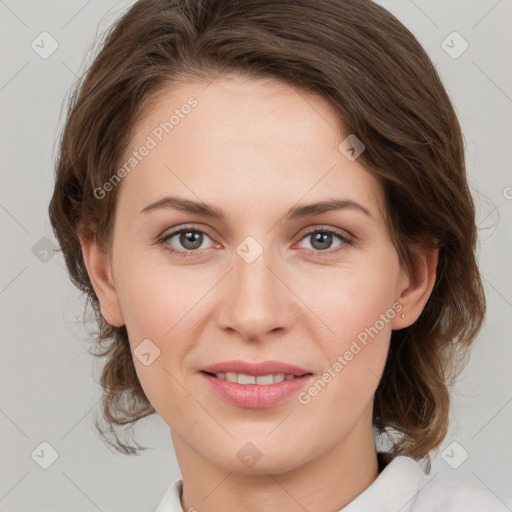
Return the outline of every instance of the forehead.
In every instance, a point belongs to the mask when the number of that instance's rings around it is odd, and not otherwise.
[[[146,201],[170,193],[182,192],[189,197],[195,195],[208,202],[216,202],[214,198],[230,198],[234,207],[234,198],[252,202],[294,204],[306,195],[312,200],[326,195],[348,196],[359,202],[366,202],[377,218],[382,204],[382,191],[378,182],[357,160],[351,162],[337,147],[346,137],[339,115],[328,101],[320,96],[306,93],[274,79],[250,79],[227,75],[210,82],[178,82],[154,97],[136,125],[124,160],[144,145],[153,146],[122,182],[130,201]]]
[[[159,123],[168,121],[173,117],[171,130],[177,139],[180,132],[186,132],[187,139],[195,133],[194,141],[205,144],[213,135],[230,133],[233,138],[233,146],[236,142],[241,143],[240,137],[249,144],[262,144],[269,146],[272,141],[306,147],[311,145],[308,141],[321,132],[323,139],[329,131],[327,144],[340,137],[343,129],[341,119],[327,100],[319,95],[304,92],[283,82],[269,78],[249,78],[236,75],[224,75],[209,82],[178,82],[160,91],[150,98],[136,126],[135,137],[139,138],[150,131],[152,127]],[[196,105],[191,108],[187,106],[192,100]],[[207,133],[212,136],[207,139],[203,136]]]

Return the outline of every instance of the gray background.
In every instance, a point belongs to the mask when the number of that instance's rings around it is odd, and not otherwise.
[[[94,431],[91,424],[101,395],[98,380],[102,363],[88,355],[87,329],[80,323],[84,300],[68,280],[61,254],[51,252],[51,242],[55,243],[46,210],[52,193],[54,160],[69,90],[88,62],[85,58],[98,30],[102,32],[131,2],[67,0],[31,1],[0,0],[0,46],[1,58],[0,97],[1,163],[0,218],[2,245],[0,271],[1,344],[0,375],[0,512],[62,511],[154,511],[170,483],[180,476],[166,424],[156,415],[141,421],[135,430],[139,443],[153,448],[134,458],[111,453]],[[474,345],[471,360],[453,390],[452,426],[440,450],[434,455],[431,476],[455,482],[463,482],[512,496],[512,364],[511,322],[512,312],[512,273],[510,268],[512,241],[512,174],[511,170],[512,54],[512,1],[381,0],[382,4],[398,17],[419,39],[437,66],[459,116],[465,134],[468,175],[477,206],[480,238],[479,258],[488,300],[487,321]],[[45,30],[59,43],[56,51],[44,60],[30,45]],[[46,470],[39,466],[51,452],[43,446],[44,457],[37,457],[42,441],[50,444],[59,456]],[[456,30],[470,46],[460,56],[463,40],[446,37]]]

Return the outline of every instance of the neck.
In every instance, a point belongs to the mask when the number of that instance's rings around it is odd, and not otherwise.
[[[374,482],[379,474],[379,469],[372,428],[362,431],[360,427],[355,429],[341,442],[306,463],[298,463],[296,467],[286,472],[264,471],[257,474],[243,474],[234,472],[231,468],[220,468],[204,458],[173,431],[171,433],[183,480],[182,508],[186,512],[190,510],[234,512],[242,510],[249,512],[296,512],[300,510],[311,512],[322,512],[326,510],[340,510],[353,500]]]

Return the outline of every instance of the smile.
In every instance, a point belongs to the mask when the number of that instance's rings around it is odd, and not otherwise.
[[[218,374],[202,371],[198,373],[214,393],[228,403],[237,407],[251,409],[258,409],[269,408],[277,405],[297,394],[313,379],[313,375],[309,373],[301,376],[280,373],[255,376],[233,372],[219,373]]]
[[[291,380],[298,377],[292,374],[279,373],[257,376],[255,376],[242,373],[228,372],[220,372],[210,375],[215,375],[218,379],[225,380],[229,382],[233,382],[245,385],[260,384],[272,384],[281,382],[285,380]]]

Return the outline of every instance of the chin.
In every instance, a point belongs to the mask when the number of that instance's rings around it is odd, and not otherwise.
[[[254,441],[237,441],[233,442],[221,449],[222,453],[210,453],[212,465],[213,464],[227,471],[239,474],[256,475],[280,474],[289,472],[307,463],[305,459],[304,447],[300,448],[293,445],[286,446],[283,442],[279,443],[280,449],[276,448],[273,443],[265,442],[264,438],[259,442],[253,438]],[[226,456],[229,452],[230,456]]]

